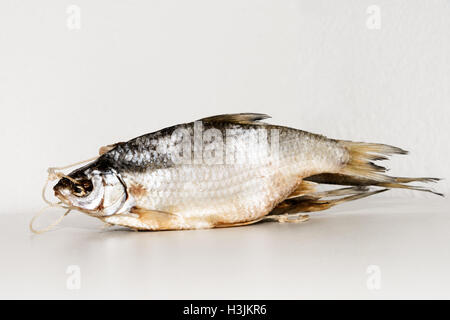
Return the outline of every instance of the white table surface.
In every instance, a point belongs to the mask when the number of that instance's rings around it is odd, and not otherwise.
[[[285,299],[336,298],[386,299],[397,298],[450,298],[450,201],[438,197],[427,199],[386,199],[374,197],[342,205],[313,216],[308,222],[299,224],[262,223],[251,226],[223,229],[189,231],[135,232],[118,228],[102,229],[100,221],[77,212],[72,213],[53,231],[40,235],[32,235],[27,225],[34,212],[23,212],[0,214],[2,231],[0,237],[0,298],[42,298],[79,299],[83,298],[168,299]],[[71,289],[66,286],[71,274],[66,274],[68,267],[74,265],[80,270],[80,289]],[[379,286],[372,290],[367,284],[368,279],[379,278]],[[53,212],[47,217],[41,217],[40,226],[54,216],[58,213]],[[374,265],[380,272],[367,274],[368,267]]]

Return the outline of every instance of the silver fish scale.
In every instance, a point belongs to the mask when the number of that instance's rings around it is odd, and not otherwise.
[[[224,138],[225,148],[223,152],[225,156],[222,164],[188,163],[176,164],[170,153],[180,142],[172,136],[176,129],[181,128],[187,131],[190,137],[194,137],[194,123],[169,128],[153,133],[145,135],[121,144],[103,156],[111,161],[124,180],[130,192],[138,185],[141,191],[133,194],[137,206],[151,210],[167,211],[185,217],[221,216],[227,222],[251,220],[267,214],[274,206],[289,195],[303,177],[322,172],[337,172],[348,158],[347,150],[334,140],[294,129],[264,124],[252,125],[243,125],[231,123],[203,124],[203,130],[218,129]],[[254,136],[262,132],[261,129],[266,130],[268,135],[261,140],[270,144],[273,130],[277,130],[279,147],[275,153],[267,150],[267,144],[254,142]],[[229,146],[237,150],[246,150],[244,158],[236,157],[232,163],[227,162],[226,151]],[[196,157],[192,154],[191,160]]]

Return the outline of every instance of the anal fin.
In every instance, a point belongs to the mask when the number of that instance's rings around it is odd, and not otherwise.
[[[288,197],[287,199],[296,197],[308,194],[311,194],[315,192],[316,190],[317,183],[303,180],[297,187],[296,189],[292,191],[292,192]]]
[[[309,195],[305,195],[285,200],[276,206],[268,215],[279,215],[294,214],[302,212],[312,212],[325,210],[339,204],[367,197],[382,192],[389,190],[387,189],[382,189],[371,191],[368,188],[354,187],[346,188],[314,193]],[[341,196],[341,198],[331,199],[323,199],[330,197],[335,197],[337,196]]]

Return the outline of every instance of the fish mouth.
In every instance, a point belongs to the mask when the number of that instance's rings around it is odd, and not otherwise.
[[[55,197],[56,197],[60,200],[65,204],[70,206],[71,204],[69,200],[64,195],[60,190],[59,188],[54,188],[54,193]]]

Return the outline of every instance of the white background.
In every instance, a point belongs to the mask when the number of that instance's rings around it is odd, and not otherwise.
[[[75,297],[64,288],[66,266],[99,260],[92,270],[125,260],[117,248],[123,246],[130,255],[145,235],[110,234],[87,228],[93,219],[80,222],[69,217],[64,229],[28,240],[27,221],[42,204],[40,192],[48,167],[68,164],[96,155],[100,146],[129,139],[167,126],[221,113],[248,112],[266,113],[272,116],[271,122],[323,134],[335,138],[392,144],[412,151],[409,156],[397,156],[390,163],[393,175],[449,177],[450,37],[450,2],[446,0],[344,1],[295,0],[159,1],[17,1],[1,0],[0,5],[0,121],[2,181],[0,185],[2,228],[9,230],[1,244],[14,244],[18,247],[6,247],[2,274],[8,279],[1,296],[23,296],[25,287],[29,297]],[[365,288],[366,266],[379,265],[392,282],[385,284],[384,297],[410,297],[448,296],[448,290],[438,286],[443,280],[448,286],[448,218],[421,221],[435,203],[441,213],[449,207],[442,199],[423,193],[397,190],[378,195],[379,200],[404,198],[402,204],[417,196],[414,220],[394,215],[410,211],[393,201],[381,207],[384,215],[377,215],[376,202],[366,199],[354,204],[360,208],[374,206],[372,219],[379,219],[370,227],[361,220],[320,220],[338,223],[344,229],[322,229],[341,250],[323,246],[320,231],[314,241],[318,251],[310,249],[298,254],[306,261],[305,272],[313,272],[303,292],[293,283],[289,290],[273,278],[268,286],[256,285],[259,274],[253,274],[251,265],[246,265],[246,277],[235,284],[244,286],[246,279],[254,284],[240,289],[229,285],[222,295],[207,284],[201,285],[193,277],[187,282],[205,289],[192,297],[243,297],[373,297]],[[258,255],[265,250],[258,247],[254,258],[245,251],[240,252],[247,262],[258,261],[267,266],[262,271],[265,280],[283,265],[283,258],[276,255]],[[210,241],[213,230],[206,233],[148,234],[152,239],[191,243]],[[172,282],[166,283],[173,291],[144,291],[136,297],[190,297],[188,287],[179,288]],[[123,297],[123,292],[92,280],[81,297],[103,297],[96,287],[107,288],[112,297]],[[66,13],[71,4],[81,10],[81,29],[70,28],[73,11]],[[381,28],[371,30],[371,4],[380,8]],[[159,259],[153,267],[161,272],[169,270],[159,254],[168,248],[158,247],[152,258]],[[233,280],[232,268],[220,279],[209,273],[208,281]],[[434,187],[447,194],[450,184],[445,179]],[[242,232],[238,230],[217,231],[227,239],[228,235]],[[218,259],[225,265],[237,256],[222,256]],[[193,260],[188,260],[190,270],[202,270]],[[94,279],[97,275],[84,269],[85,278]],[[122,274],[107,268],[116,281]],[[217,254],[213,247],[207,247],[204,254]],[[12,279],[27,279],[19,287]],[[297,265],[290,260],[290,271],[295,272]],[[334,257],[340,261],[337,265],[327,260]],[[36,269],[29,274],[28,265],[35,265]],[[289,258],[296,255],[292,250],[287,250]],[[277,244],[291,242],[290,236]],[[285,251],[272,247],[280,256]],[[266,230],[256,226],[245,230]],[[178,246],[174,253],[186,252]],[[332,291],[330,285],[345,291]],[[103,274],[105,283],[113,281]],[[283,275],[285,284],[292,280]],[[429,232],[418,236],[421,229]],[[289,230],[299,236],[306,234]],[[198,251],[193,256],[203,257]]]

